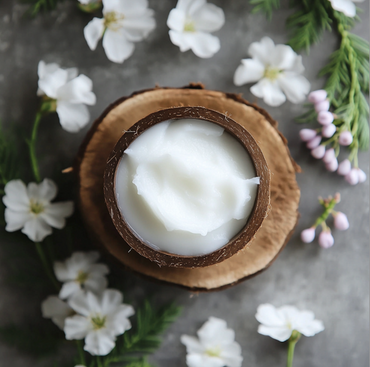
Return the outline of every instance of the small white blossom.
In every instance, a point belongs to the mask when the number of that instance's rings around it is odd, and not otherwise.
[[[75,313],[69,306],[66,302],[62,301],[59,297],[55,296],[50,296],[41,303],[42,316],[45,318],[50,318],[60,329],[64,330],[64,325],[65,319]]]
[[[5,212],[6,230],[10,232],[16,231],[22,229],[22,232],[28,236],[33,242],[41,242],[44,238],[52,233],[51,227],[62,229],[65,225],[65,218],[69,216],[73,213],[73,201],[54,203],[50,203],[57,196],[57,186],[51,179],[44,179],[40,184],[34,183],[29,183],[27,187],[21,180],[12,180],[7,183],[4,189],[5,195],[2,200],[6,207]]]
[[[243,359],[241,355],[241,348],[239,344],[234,341],[235,337],[235,333],[232,329],[228,329],[225,321],[221,319],[213,317],[210,317],[208,321],[197,331],[198,338],[192,336],[184,335],[181,336],[181,341],[187,348],[187,355],[186,360],[188,367],[221,367],[225,366],[230,367],[241,367]]]
[[[270,304],[263,304],[258,307],[255,317],[261,324],[258,328],[258,333],[269,336],[272,338],[282,342],[288,340],[294,330],[295,330],[307,337],[312,336],[324,330],[324,326],[322,321],[316,320],[313,312],[304,310],[305,311],[299,311],[295,306],[284,306],[277,308]]]
[[[104,18],[93,18],[84,29],[84,35],[88,45],[91,50],[95,50],[99,40],[103,37],[102,44],[108,59],[117,63],[121,63],[132,55],[135,47],[134,42],[143,41],[156,26],[153,10],[148,9],[148,0],[135,0],[131,1],[125,0],[103,0],[103,14]]]
[[[356,13],[356,6],[354,3],[358,2],[362,2],[365,0],[328,0],[330,1],[333,8],[334,9],[345,14],[346,16],[351,17],[355,17]]]
[[[100,297],[88,291],[76,293],[68,302],[70,307],[78,314],[66,319],[64,328],[66,339],[70,340],[75,339],[85,339],[85,344],[84,349],[93,355],[106,355],[114,348],[116,337],[132,327],[128,318],[134,314],[134,310],[132,306],[122,303],[123,299],[122,293],[116,290],[106,289]]]
[[[90,115],[86,105],[94,105],[96,102],[96,97],[92,90],[92,82],[90,78],[82,74],[78,76],[78,68],[61,69],[58,64],[52,63],[47,65],[44,61],[40,61],[38,67],[38,74],[39,78],[38,85],[39,88],[37,94],[44,97],[46,101],[50,103],[50,111],[56,111],[59,117],[61,126],[68,132],[77,132],[89,122]]]
[[[224,13],[222,9],[212,4],[208,4],[205,0],[179,0],[175,8],[170,11],[167,21],[167,24],[170,29],[169,34],[172,43],[180,47],[181,52],[192,50],[196,56],[203,58],[209,58],[219,51],[220,47],[220,43],[219,38],[210,34],[220,29],[223,25],[225,21]]]
[[[95,264],[99,257],[98,252],[89,252],[85,253],[81,252],[76,252],[64,262],[54,262],[54,271],[58,280],[64,283],[60,291],[59,296],[60,298],[65,299],[70,297],[81,290],[88,290],[97,293],[102,292],[107,286],[107,280],[105,275],[109,273],[108,267],[104,264]]]
[[[271,38],[265,37],[259,42],[255,42],[250,45],[248,52],[252,59],[245,59],[241,60],[241,64],[236,70],[234,76],[234,84],[240,86],[248,83],[259,82],[249,89],[256,97],[263,98],[264,102],[271,106],[279,106],[286,101],[286,98],[293,103],[299,103],[304,101],[310,89],[310,84],[308,80],[301,75],[304,70],[302,62],[302,57],[296,54],[291,47],[283,44],[275,45]]]

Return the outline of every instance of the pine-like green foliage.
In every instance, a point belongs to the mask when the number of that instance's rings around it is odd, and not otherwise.
[[[310,46],[316,43],[321,39],[322,35],[325,30],[331,30],[331,25],[332,21],[330,17],[330,2],[326,0],[292,0],[291,4],[296,10],[287,20],[286,24],[290,31],[290,38],[288,44],[296,51],[304,49],[309,53]]]
[[[264,13],[267,19],[270,20],[272,17],[273,11],[279,9],[280,7],[280,0],[250,0],[250,4],[254,6],[252,10],[252,13],[256,13],[260,12]]]
[[[23,0],[23,2],[30,5],[29,10],[28,8],[27,12],[31,17],[35,17],[36,16],[41,12],[49,11],[55,9],[58,3],[64,0]]]

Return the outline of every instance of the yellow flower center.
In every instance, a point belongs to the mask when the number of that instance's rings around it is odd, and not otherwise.
[[[32,200],[30,202],[30,211],[35,214],[39,214],[44,211],[44,206],[40,203],[36,201]]]
[[[80,270],[78,273],[77,278],[76,276],[76,281],[80,283],[80,284],[84,284],[86,281],[88,277],[88,273],[86,273]]]
[[[184,28],[184,32],[194,32],[196,31],[194,22],[190,20],[187,20],[185,23]]]
[[[57,107],[57,100],[44,95],[42,98],[42,102],[41,109],[42,112],[55,112]]]
[[[91,318],[91,321],[93,325],[93,329],[96,330],[103,328],[105,325],[106,317],[102,317],[98,315],[96,316]]]
[[[111,11],[113,12],[109,12],[104,15],[104,25],[105,29],[108,28],[114,31],[120,30],[119,29],[123,26],[119,23],[125,18],[123,14],[115,13],[117,12]]]
[[[267,67],[264,72],[264,77],[272,81],[276,80],[279,75],[282,72],[279,69],[275,68],[273,68]]]
[[[205,352],[208,356],[213,357],[220,357],[221,353],[221,351],[220,347],[214,347],[216,348],[207,349]]]

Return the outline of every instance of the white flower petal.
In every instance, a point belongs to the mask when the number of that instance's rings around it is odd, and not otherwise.
[[[227,329],[227,325],[226,321],[215,317],[210,317],[208,321],[199,329],[197,333],[199,337],[201,343],[206,346],[214,344],[226,344],[234,342],[235,335],[234,331],[230,329]]]
[[[234,77],[234,83],[236,86],[240,86],[244,84],[255,82],[263,78],[264,73],[265,69],[262,63],[256,59],[243,59],[238,67],[235,72]]]
[[[38,186],[38,198],[43,199],[41,200],[49,201],[53,200],[56,196],[58,191],[57,186],[52,180],[45,178]]]
[[[3,203],[10,209],[17,211],[29,211],[30,203],[27,193],[27,189],[25,184],[20,180],[11,180],[6,184],[4,188],[5,196],[3,196]]]
[[[69,306],[78,313],[86,317],[87,317],[92,313],[100,313],[101,309],[97,296],[92,293],[88,291],[86,292],[78,292],[71,297],[68,301]]]
[[[250,45],[248,49],[248,53],[255,59],[259,60],[260,62],[266,66],[270,66],[270,60],[275,48],[275,45],[272,39],[268,37],[263,37],[260,42],[255,42]]]
[[[116,309],[118,305],[122,304],[123,300],[123,295],[120,291],[112,289],[107,289],[103,294],[101,300],[101,311],[106,314],[110,313]]]
[[[210,34],[203,32],[196,32],[192,33],[187,31],[184,35],[186,42],[191,48],[195,55],[201,58],[209,58],[219,51],[220,47],[220,43],[219,38]]]
[[[184,29],[186,18],[186,14],[185,12],[178,9],[179,8],[175,8],[170,11],[167,21],[167,25],[170,29],[178,32],[182,32]]]
[[[150,32],[154,30],[156,26],[155,20],[152,16],[152,12],[148,9],[148,13],[140,16],[141,17],[130,18],[124,19],[123,23],[123,27],[125,31],[126,35],[128,41],[137,42],[142,40],[148,36]]]
[[[207,32],[213,32],[221,29],[225,22],[225,18],[224,11],[219,7],[213,4],[206,3],[192,15],[192,20],[194,21],[196,30]]]
[[[281,90],[277,82],[277,81],[272,82],[265,78],[250,88],[250,91],[256,96],[263,99],[265,103],[271,106],[279,106],[287,100],[284,94]]]
[[[30,220],[26,222],[22,230],[22,232],[28,236],[31,240],[35,242],[39,242],[43,241],[44,238],[52,233],[52,229],[51,228],[44,220],[39,217],[35,217]]]
[[[103,264],[92,264],[89,268],[89,272],[91,275],[98,276],[103,276],[109,273],[109,269],[107,265]],[[96,260],[92,261],[95,262]]]
[[[70,316],[72,311],[68,304],[64,302],[56,296],[50,296],[41,303],[42,316],[45,318],[51,318],[54,323],[61,329],[63,330],[64,326],[65,319]]]
[[[84,283],[84,288],[97,294],[101,293],[102,291],[106,289],[108,283],[106,278],[104,276],[100,275],[90,275]]]
[[[244,358],[240,355],[242,351],[240,346],[238,343],[234,342],[234,343],[227,345],[223,346],[223,349],[220,356],[225,363],[228,367],[241,367],[243,359]]]
[[[215,357],[211,357],[205,354],[188,354],[186,358],[186,362],[188,367],[224,367],[225,365],[224,361],[222,359]]]
[[[128,41],[125,36],[123,32],[119,31],[114,31],[107,29],[104,35],[103,40],[103,46],[106,54],[109,60],[117,63],[121,63],[125,60],[131,56],[134,50],[134,44]]]
[[[6,223],[7,223],[6,227],[6,231],[11,232],[16,231],[22,228],[23,228],[26,223],[27,222],[33,218],[31,214],[29,212],[23,211],[16,211],[6,208],[4,214]]]
[[[69,269],[64,263],[60,262],[54,262],[54,267],[53,265],[54,272],[58,280],[62,282],[68,281],[74,279],[71,276]]]
[[[127,318],[135,314],[133,307],[129,305],[125,305],[123,304],[119,306],[118,310],[114,312],[115,313],[107,317],[106,327],[110,329],[114,334],[115,335],[121,335],[127,330],[131,329],[131,321]]]
[[[85,344],[84,349],[88,352],[93,355],[107,355],[114,348],[115,344],[115,337],[112,335],[110,330],[104,328],[98,330],[89,332],[85,340]]]
[[[292,72],[296,74],[301,74],[303,73],[305,69],[302,62],[302,56],[298,55],[297,55],[291,68],[288,70],[286,71]]]
[[[59,297],[62,299],[67,299],[72,296],[81,291],[81,288],[79,283],[75,281],[70,281],[63,284],[61,289],[59,293]]]
[[[27,194],[30,200],[31,199],[38,201],[41,199],[42,201],[42,199],[39,194],[39,186],[37,183],[33,182],[32,182],[28,184],[27,189]]]
[[[41,79],[45,77],[46,75],[54,72],[60,68],[58,64],[54,63],[47,64],[43,61],[41,60],[38,65],[38,75]]]
[[[279,69],[280,70],[287,70],[292,68],[295,63],[295,62],[297,55],[290,46],[281,44],[277,45],[276,45],[273,52],[270,56],[270,65]]]
[[[64,330],[66,339],[69,340],[77,339],[77,340],[85,338],[88,333],[92,330],[92,325],[90,321],[85,317],[78,315],[74,315],[76,316],[69,317],[65,319]]]
[[[267,326],[283,326],[285,323],[283,319],[282,319],[274,306],[270,304],[262,304],[257,308],[257,312],[255,316],[257,320],[258,321],[262,324],[266,325]]]
[[[318,320],[313,320],[308,324],[302,325],[298,327],[297,328],[298,331],[307,337],[313,336],[318,333],[324,330],[325,329],[323,324],[322,321]]]
[[[78,69],[75,67],[71,68],[66,69],[68,76],[68,80],[66,81],[69,81],[77,77],[78,75]]]
[[[118,4],[116,3],[115,11],[123,13],[126,18],[128,18],[138,16],[146,13],[146,12],[151,9],[147,9],[148,7],[148,0],[134,0],[136,1],[128,0],[118,0]]]
[[[197,338],[190,336],[186,335],[182,335],[180,341],[186,346],[187,352],[188,353],[202,353],[204,352],[204,348]]]
[[[188,51],[191,47],[188,43],[188,42],[184,34],[184,33],[179,32],[171,30],[170,29],[169,34],[170,38],[172,43],[180,48],[180,51],[183,52]]]
[[[205,6],[207,2],[206,0],[191,0],[193,1],[189,1],[186,12],[191,18],[201,10],[201,8]],[[179,7],[178,4],[177,7]]]
[[[45,221],[47,223],[51,226],[55,228],[62,229],[65,225],[65,218],[69,216],[73,213],[74,204],[71,200],[67,202],[63,202],[53,203],[46,206],[44,211],[40,215]]]
[[[46,73],[43,77],[39,79],[38,84],[39,89],[45,94],[49,97],[55,99],[57,98],[57,93],[58,89],[66,83],[68,79],[68,73],[67,71],[60,68],[50,73]]]
[[[266,335],[271,337],[272,338],[281,342],[288,340],[291,336],[292,330],[282,327],[272,327],[263,325],[259,325],[258,329],[258,333],[262,335]]]
[[[356,13],[356,7],[351,0],[328,0],[330,1],[333,8],[334,9],[345,14],[346,16],[351,17],[355,17]]]
[[[79,104],[81,103],[89,105],[94,105],[96,102],[96,97],[92,90],[92,83],[91,79],[86,76],[82,74],[67,83],[58,90],[58,103],[63,100],[72,103]]]
[[[197,9],[204,5],[206,2],[206,0],[178,0],[176,7],[178,9],[186,13],[189,13],[190,10]]]
[[[104,19],[94,18],[85,26],[84,31],[84,36],[88,45],[91,50],[95,50],[97,46],[98,42],[102,36],[104,31]]]
[[[61,126],[68,132],[77,132],[85,126],[89,122],[90,116],[89,112],[86,106],[82,104],[74,104],[69,102],[63,101],[58,101],[56,110],[58,114]]]

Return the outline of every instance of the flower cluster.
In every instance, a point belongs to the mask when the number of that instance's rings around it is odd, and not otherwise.
[[[314,106],[317,116],[317,121],[322,127],[316,130],[312,129],[302,129],[300,132],[300,137],[302,141],[306,142],[306,146],[311,150],[311,155],[317,159],[322,159],[325,164],[326,169],[331,172],[337,171],[338,174],[344,176],[347,182],[353,185],[364,182],[366,178],[365,172],[356,166],[352,168],[350,159],[346,159],[339,163],[337,158],[340,151],[340,146],[350,146],[353,141],[353,137],[351,133],[344,124],[337,129],[336,122],[337,116],[329,111],[330,103],[327,97],[327,92],[324,90],[317,90],[309,94],[308,99]],[[323,138],[330,139],[324,141]]]
[[[264,102],[271,106],[279,106],[284,103],[287,99],[293,103],[299,103],[304,101],[310,89],[310,84],[308,80],[301,75],[305,70],[302,63],[302,57],[296,54],[290,46],[281,44],[275,45],[272,39],[268,37],[263,37],[260,42],[254,42],[249,46],[248,53],[253,58],[241,60],[241,64],[236,70],[234,76],[234,84],[240,86],[248,83],[259,82],[249,89],[256,97],[263,98]]]
[[[107,283],[106,276],[110,269],[104,264],[95,263],[99,257],[98,252],[74,252],[71,257],[64,262],[55,262],[54,271],[57,278],[63,285],[58,296],[49,296],[41,305],[43,317],[52,319],[55,324],[64,331],[67,340],[80,339],[85,339],[84,349],[92,355],[107,355],[114,348],[116,337],[132,327],[128,318],[134,314],[134,309],[129,305],[123,303],[123,294],[117,290],[106,289]]]
[[[349,223],[347,217],[344,213],[338,211],[334,211],[335,205],[340,202],[340,195],[338,192],[334,197],[334,198],[330,196],[326,199],[319,198],[320,204],[324,207],[324,211],[322,215],[318,218],[313,226],[301,232],[301,240],[306,243],[310,243],[314,240],[315,236],[315,231],[318,226],[321,225],[322,231],[319,236],[318,241],[321,247],[326,249],[332,247],[334,243],[334,239],[331,233],[331,229],[329,227],[326,223],[327,218],[332,215],[334,219],[334,225],[336,229],[343,231],[349,229]]]

